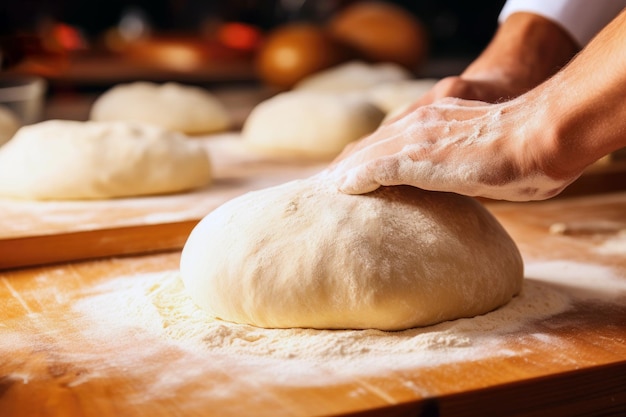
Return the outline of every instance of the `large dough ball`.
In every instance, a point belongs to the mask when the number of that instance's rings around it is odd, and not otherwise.
[[[278,155],[298,156],[325,159],[334,157],[349,143],[373,131],[378,127],[384,116],[382,111],[361,97],[307,92],[286,92],[273,97],[261,103],[255,107],[245,122],[242,131],[244,141],[248,146],[267,153]]]
[[[523,278],[523,264],[516,245],[493,216],[475,200],[455,194],[424,191],[406,186],[384,187],[366,195],[345,195],[321,178],[313,177],[246,194],[226,203],[204,218],[191,233],[182,253],[181,274],[187,290],[195,302],[216,317],[229,321],[273,328],[366,329],[398,330],[483,314],[505,304],[520,291]]]
[[[7,142],[17,131],[21,125],[20,121],[13,111],[8,108],[4,106],[0,106],[0,146]]]
[[[409,79],[411,75],[407,70],[393,63],[385,63],[371,64],[360,61],[352,61],[316,73],[300,81],[294,88],[300,91],[326,92],[335,93],[363,92],[369,89],[382,84],[392,82]]]
[[[179,134],[164,130],[155,126],[120,122],[83,122],[54,120],[22,127],[10,141],[0,149],[0,195],[7,197],[65,200],[74,199],[96,199],[176,192],[205,185],[211,181],[210,162],[206,151],[197,143]]]
[[[148,82],[136,82],[128,84],[120,84],[107,91],[96,100],[91,110],[90,118],[95,121],[133,121],[153,124],[164,128],[189,134],[199,134],[227,130],[231,123],[230,117],[221,102],[211,93],[201,88],[171,82],[160,85]]]

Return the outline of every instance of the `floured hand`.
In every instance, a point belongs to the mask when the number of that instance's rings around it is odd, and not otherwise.
[[[576,178],[577,174],[557,178],[548,174],[551,162],[544,151],[543,144],[535,149],[533,144],[550,141],[538,141],[533,132],[533,122],[527,123],[532,112],[519,110],[524,106],[516,101],[493,105],[481,102],[456,99],[442,99],[430,105],[420,107],[392,122],[381,126],[376,132],[357,143],[338,158],[328,172],[338,184],[341,191],[351,194],[367,193],[381,186],[406,184],[433,191],[447,191],[467,195],[515,201],[537,200],[546,199],[557,194]]]
[[[605,155],[626,146],[626,107],[623,103],[626,92],[626,53],[622,42],[626,34],[626,9],[606,27],[566,66],[544,82],[513,99],[495,104],[458,99],[443,99],[411,109],[397,119],[384,124],[375,132],[342,153],[326,172],[330,180],[337,182],[340,190],[352,194],[369,192],[383,185],[407,184],[424,189],[515,201],[547,199],[557,194],[580,175],[586,167]],[[528,30],[536,26],[532,17],[528,26],[524,15],[510,19],[512,25],[519,21],[525,33],[533,36],[539,32]],[[489,72],[484,68],[475,67],[474,80],[484,79]],[[500,56],[498,48],[490,48],[482,55],[487,58]],[[527,68],[529,65],[500,65],[499,68]],[[506,45],[506,31],[502,31],[501,40],[500,45]],[[543,23],[539,25],[550,32],[555,28]],[[563,41],[552,46],[563,45]]]

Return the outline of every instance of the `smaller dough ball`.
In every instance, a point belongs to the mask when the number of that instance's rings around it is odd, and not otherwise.
[[[433,87],[437,83],[438,79],[413,79],[411,80],[404,80],[382,84],[372,88],[368,93],[369,99],[387,114],[403,108],[419,99]]]
[[[335,93],[354,92],[363,92],[382,83],[386,83],[408,79],[412,76],[410,73],[402,67],[392,63],[369,64],[361,61],[351,61],[351,62],[330,68],[312,75],[304,79],[293,88],[302,91],[329,92]]]
[[[18,117],[13,111],[8,108],[4,106],[0,106],[0,146],[10,140],[20,127],[21,124]]]
[[[188,86],[175,83],[157,84],[146,82],[136,82],[134,83],[117,85],[98,98],[92,107],[90,118],[95,121],[130,121],[148,123],[160,126],[166,129],[191,134],[200,134],[227,130],[232,122],[224,106],[213,94],[199,87]]]
[[[245,143],[253,148],[276,155],[298,156],[325,159],[329,159],[339,154],[347,144],[373,131],[378,127],[384,116],[383,112],[361,97],[307,92],[286,92],[273,97],[256,106],[244,124],[242,132]]]
[[[0,196],[28,199],[50,200],[103,199],[118,197],[171,193],[207,185],[211,179],[211,167],[207,153],[201,144],[190,140],[181,134],[165,130],[153,125],[122,122],[84,122],[53,120],[22,127],[7,144],[0,148]]]

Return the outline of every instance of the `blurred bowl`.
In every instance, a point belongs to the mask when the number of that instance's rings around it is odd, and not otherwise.
[[[35,123],[41,119],[46,89],[46,81],[42,78],[34,76],[11,74],[0,74],[0,106],[7,108],[18,117],[19,121],[23,125]]]

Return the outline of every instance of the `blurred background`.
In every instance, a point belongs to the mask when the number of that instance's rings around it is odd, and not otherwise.
[[[85,118],[77,109],[70,116],[72,101],[100,92],[118,83],[142,80],[161,82],[172,81],[201,85],[212,89],[258,87],[267,94],[289,88],[295,81],[312,72],[349,60],[390,61],[406,67],[417,77],[439,78],[459,73],[489,42],[497,26],[497,16],[505,0],[464,1],[460,0],[401,0],[381,2],[338,0],[212,0],[20,0],[0,2],[0,68],[3,75],[33,75],[45,79],[47,101],[42,118]]]

